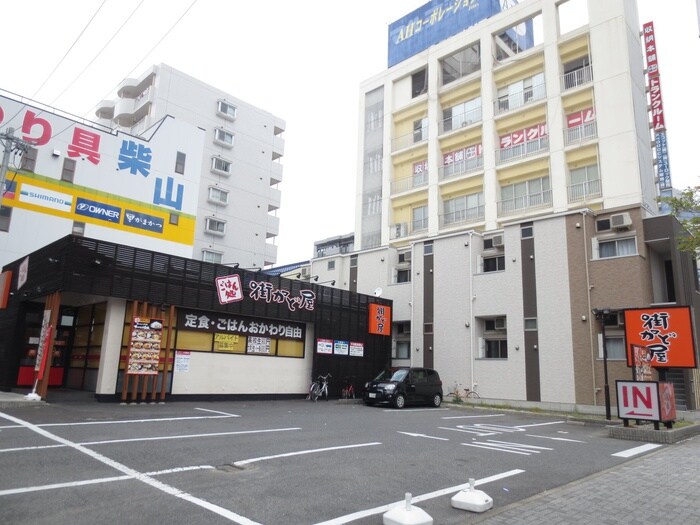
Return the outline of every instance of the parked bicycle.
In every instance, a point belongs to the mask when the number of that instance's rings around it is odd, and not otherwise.
[[[345,386],[343,388],[341,393],[342,399],[355,399],[355,393],[353,384],[350,378],[346,378],[345,382]]]
[[[445,396],[448,401],[459,404],[460,403],[467,399],[479,399],[480,396],[476,390],[477,385],[476,382],[473,386],[473,389],[465,388],[461,389],[460,385],[455,384],[453,388]]]
[[[307,398],[315,402],[320,397],[325,396],[328,401],[328,379],[332,377],[330,373],[329,373],[324,376],[323,375],[319,375],[317,380],[313,381],[310,386],[309,393]]]

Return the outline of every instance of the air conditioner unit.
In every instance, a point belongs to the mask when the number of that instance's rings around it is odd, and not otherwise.
[[[309,276],[309,269],[308,267],[305,267],[301,268],[301,277],[304,278],[310,277]]]
[[[502,330],[506,329],[506,318],[504,317],[500,317],[502,318],[498,318],[494,319],[494,328],[497,330]]]
[[[610,224],[612,228],[617,230],[628,229],[632,224],[631,218],[628,212],[610,215]]]
[[[394,238],[399,238],[404,237],[408,235],[408,224],[406,223],[398,223],[394,225],[395,230],[395,234]]]
[[[491,238],[493,247],[501,247],[505,244],[504,243],[503,235],[496,235]]]

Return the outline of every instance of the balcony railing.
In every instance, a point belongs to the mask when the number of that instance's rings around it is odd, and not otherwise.
[[[413,176],[400,179],[391,182],[391,195],[408,191],[428,185],[428,171],[423,171],[422,173]]]
[[[410,147],[427,141],[428,137],[428,126],[426,125],[410,133],[396,137],[392,139],[392,151],[396,151]]]
[[[547,207],[551,206],[552,200],[552,195],[551,190],[546,190],[541,192],[499,201],[498,205],[499,209],[499,215],[509,215],[528,209],[533,209]]]
[[[440,215],[440,227],[454,226],[474,222],[480,221],[484,219],[484,205],[483,205],[472,208],[458,210]]]
[[[513,146],[507,148],[503,148],[496,151],[496,163],[500,164],[536,155],[547,150],[549,146],[548,137],[541,137],[541,138],[529,141]]]
[[[500,97],[494,102],[495,112],[496,115],[511,111],[543,99],[546,97],[546,93],[545,84],[543,83],[527,88],[520,92],[511,94],[507,96]]]
[[[591,122],[574,127],[566,129],[564,133],[564,141],[566,146],[573,144],[580,143],[597,137],[597,125],[595,121]]]
[[[602,193],[601,183],[600,179],[595,179],[568,186],[568,199],[569,203],[583,201],[593,198],[600,197]]]
[[[454,162],[440,167],[438,172],[439,180],[443,180],[458,177],[470,173],[480,171],[483,167],[483,155],[463,160],[458,162]]]
[[[439,134],[446,133],[455,130],[463,128],[481,121],[482,119],[482,111],[480,107],[470,111],[454,114],[449,117],[442,120],[439,126]]]
[[[561,75],[561,90],[564,91],[578,87],[592,82],[592,66],[589,65]]]

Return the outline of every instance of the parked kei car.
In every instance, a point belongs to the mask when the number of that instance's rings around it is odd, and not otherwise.
[[[442,382],[437,371],[429,368],[404,367],[385,370],[372,380],[366,383],[363,397],[365,404],[370,405],[381,403],[388,403],[400,409],[409,404],[426,404],[436,407],[441,406],[443,395]]]

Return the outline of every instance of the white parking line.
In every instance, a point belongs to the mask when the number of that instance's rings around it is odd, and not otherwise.
[[[77,444],[53,434],[30,423],[1,412],[0,417],[7,419],[47,438],[70,447],[125,474],[134,478],[167,494],[192,503],[200,507],[210,511],[228,520],[241,525],[262,525],[226,509],[161,482],[146,474],[142,473],[83,446]]]
[[[238,467],[246,465],[251,463],[286,457],[331,451],[338,450],[355,448],[379,445],[383,444],[379,442],[372,442],[370,443],[366,443],[324,448],[316,449],[312,449],[293,452],[280,454],[247,459],[234,462],[233,465]]]
[[[628,458],[660,447],[663,445],[657,444],[646,444],[630,449],[628,449],[611,455],[617,457]]]
[[[281,432],[295,430],[301,430],[301,427],[291,427],[287,428],[265,429],[242,431],[235,431],[215,433],[207,433],[183,435],[170,435],[139,438],[132,438],[108,440],[77,443],[81,446],[89,446],[120,443],[146,441],[154,441],[197,438],[226,436],[276,432]],[[70,445],[47,445],[41,446],[21,447],[9,449],[0,449],[0,453],[7,452],[13,452],[53,448],[64,447]]]
[[[0,490],[0,496],[49,490],[74,487],[134,479],[136,477],[129,475],[118,476],[77,481],[36,486],[32,487],[25,487],[13,489]],[[148,476],[155,476],[189,471],[209,469],[214,469],[214,466],[204,465],[199,466],[183,467],[145,473]]]
[[[396,502],[366,510],[360,511],[316,524],[314,525],[342,525],[363,518],[383,513],[399,505],[405,504],[405,500]],[[456,493],[469,487],[469,483],[463,484],[416,496],[411,499],[411,503],[417,503],[454,493]],[[503,473],[480,479],[475,482],[475,486],[483,485],[495,481],[526,472],[520,469],[515,469]]]
[[[84,422],[58,423],[37,424],[36,427],[44,428],[53,427],[76,426],[95,425],[118,424],[140,423],[163,422],[190,420],[217,419],[223,419],[235,417],[241,417],[236,415],[219,415],[215,416],[192,416],[165,418],[140,419],[126,420],[82,421]],[[7,425],[5,426],[0,426],[0,429],[22,428],[22,425]]]
[[[195,408],[195,410],[197,410],[214,413],[219,414],[230,417],[241,417],[240,415],[232,414],[220,411],[202,408]]]
[[[486,415],[458,416],[450,416],[444,417],[441,419],[479,419],[489,417],[501,417],[505,415],[506,414],[484,414]]]

